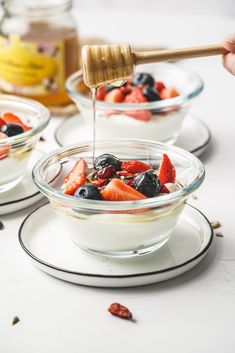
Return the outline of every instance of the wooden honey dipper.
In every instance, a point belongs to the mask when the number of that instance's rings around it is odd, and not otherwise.
[[[224,48],[222,44],[211,45],[187,48],[140,52],[136,53],[132,51],[130,45],[126,44],[127,45],[86,45],[82,47],[82,58],[83,76],[84,82],[88,87],[93,88],[106,84],[117,81],[128,79],[133,75],[133,71],[135,66],[140,64],[153,63],[167,61],[201,57],[225,54],[229,52]]]

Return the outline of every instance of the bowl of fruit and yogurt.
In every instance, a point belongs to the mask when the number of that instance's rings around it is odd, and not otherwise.
[[[123,257],[147,254],[158,249],[166,243],[171,235],[182,211],[187,197],[200,186],[204,178],[204,169],[202,163],[193,155],[181,149],[160,143],[141,140],[129,140],[123,139],[98,141],[95,146],[95,157],[93,161],[93,143],[89,142],[56,150],[40,160],[33,169],[34,180],[40,191],[47,196],[60,221],[65,228],[69,236],[80,248],[102,255]],[[61,165],[61,172],[51,184],[50,180],[57,172]]]
[[[113,138],[135,138],[148,139],[171,143],[175,142],[179,134],[183,121],[187,114],[192,101],[203,89],[203,83],[200,77],[196,74],[178,65],[170,64],[151,64],[137,67],[135,75],[130,80],[125,82],[121,87],[109,86],[100,86],[97,92],[96,111],[96,135],[98,139]],[[89,129],[92,119],[92,103],[90,90],[84,85],[82,71],[78,71],[69,77],[66,84],[67,91],[69,95],[77,105],[81,112],[82,118],[81,124]]]
[[[8,190],[16,186],[21,180],[25,174],[29,158],[33,150],[42,130],[46,127],[49,122],[50,116],[49,110],[35,101],[8,95],[0,95],[0,193]]]

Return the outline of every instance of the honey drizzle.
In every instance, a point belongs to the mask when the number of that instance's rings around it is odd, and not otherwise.
[[[93,117],[92,123],[93,139],[93,147],[92,156],[93,164],[93,168],[95,168],[95,156],[96,138],[96,98],[98,87],[94,87],[96,88],[91,88],[92,101]]]

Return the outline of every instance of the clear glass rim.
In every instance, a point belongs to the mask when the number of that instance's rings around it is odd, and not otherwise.
[[[190,161],[196,167],[196,176],[190,184],[173,193],[141,200],[129,201],[104,201],[86,200],[84,199],[80,200],[72,196],[66,195],[52,187],[45,181],[42,175],[43,170],[49,161],[53,162],[57,161],[56,156],[65,157],[73,153],[76,153],[78,149],[92,147],[93,143],[91,141],[83,142],[79,144],[59,148],[53,151],[46,156],[42,157],[35,165],[32,172],[33,178],[40,191],[48,197],[59,201],[74,209],[78,208],[85,209],[105,211],[134,210],[146,208],[154,208],[165,205],[178,200],[185,198],[199,187],[203,181],[205,176],[205,170],[201,161],[194,155],[178,147],[169,145],[162,143],[148,140],[136,139],[111,139],[109,140],[99,140],[96,142],[96,146],[102,146],[102,144],[123,143],[128,143],[131,145],[137,143],[147,147],[151,146],[157,148],[157,147],[165,152],[174,152]]]
[[[37,16],[41,14],[46,16],[49,15],[59,13],[70,10],[72,8],[73,4],[73,0],[61,0],[51,1],[51,0],[39,2],[35,2],[31,0],[24,1],[22,0],[6,0],[2,1],[3,10],[4,9],[6,13],[14,15]]]
[[[108,103],[101,101],[96,101],[96,107],[102,109],[118,110],[120,111],[144,109],[149,110],[161,110],[167,108],[176,106],[180,106],[186,103],[190,100],[196,97],[203,89],[204,85],[202,80],[199,75],[190,70],[181,67],[174,64],[165,63],[163,64],[155,64],[160,68],[172,70],[176,71],[180,71],[185,74],[191,76],[193,80],[193,88],[186,94],[170,99],[166,99],[159,101],[144,103],[131,104],[121,103]],[[87,97],[76,90],[77,85],[82,78],[82,70],[79,70],[68,77],[65,84],[65,87],[68,94],[74,102],[78,101],[86,105],[92,105],[91,98]]]
[[[40,103],[31,99],[10,95],[0,94],[0,108],[2,104],[8,104],[14,106],[21,107],[27,110],[28,107],[36,113],[35,116],[37,118],[41,117],[41,120],[35,127],[28,131],[21,134],[10,137],[5,138],[0,140],[0,146],[3,146],[7,144],[12,144],[22,142],[35,135],[42,131],[48,124],[50,120],[51,115],[49,110],[44,106]],[[14,108],[12,108],[13,112],[14,114]]]

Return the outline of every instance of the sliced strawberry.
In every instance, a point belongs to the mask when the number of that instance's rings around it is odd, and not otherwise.
[[[123,102],[123,101],[125,97],[124,93],[118,88],[116,88],[112,90],[105,95],[104,101],[108,103],[119,103]]]
[[[135,88],[134,88],[130,94],[126,95],[125,100],[124,98],[124,103],[143,103],[147,102],[147,98],[144,95],[141,88],[137,87]]]
[[[172,163],[167,154],[163,154],[162,160],[160,164],[158,176],[161,184],[172,183],[174,183],[176,178],[176,172],[175,168]]]
[[[86,183],[86,175],[81,173],[76,176],[76,179],[74,175],[74,179],[68,180],[63,189],[63,193],[69,195],[73,195],[78,188]]]
[[[165,88],[166,88],[163,82],[159,81],[156,81],[155,84],[155,88],[159,93]]]
[[[65,184],[63,189],[63,193],[69,195],[73,195],[77,188],[85,184],[86,182],[86,177],[85,173],[88,166],[86,161],[82,158],[80,158],[71,171],[71,172],[66,175],[64,181],[65,179]]]
[[[122,162],[121,167],[122,170],[131,173],[135,174],[138,173],[144,172],[148,170],[152,169],[151,166],[148,165],[140,161],[136,160],[130,160],[132,161],[128,161]]]
[[[98,88],[96,98],[97,100],[104,101],[105,95],[106,95],[106,91],[105,86],[102,86]]]
[[[160,192],[161,193],[170,193],[169,189],[165,186],[167,185],[161,185]]]
[[[0,145],[0,160],[5,158],[5,156],[6,158],[8,154],[11,146],[9,145],[5,145],[1,147]],[[0,133],[0,140],[3,139],[4,139],[9,137],[5,134],[1,132]]]
[[[72,170],[65,176],[64,180],[66,183],[69,179],[73,179],[72,178],[80,173],[85,174],[86,170],[88,167],[88,165],[84,158],[80,158],[76,163]]]
[[[152,118],[152,114],[150,110],[134,110],[130,111],[126,111],[125,114],[137,120],[144,121],[146,122],[151,120]]]
[[[132,89],[126,86],[121,86],[120,89],[124,94],[125,95],[129,94],[130,92],[131,94]]]
[[[2,125],[3,127],[3,125],[7,123],[0,117],[0,129]]]
[[[162,91],[160,91],[160,95],[161,99],[168,99],[176,97],[180,95],[178,91],[173,87],[170,87],[162,89]]]
[[[104,200],[111,201],[125,201],[136,200],[145,199],[145,196],[130,186],[126,184],[125,184],[119,179],[114,178],[109,182],[101,192],[101,194]]]
[[[20,118],[12,113],[8,112],[3,114],[3,119],[7,124],[11,123],[21,125],[24,130],[24,132],[31,130],[31,128],[23,123]]]

